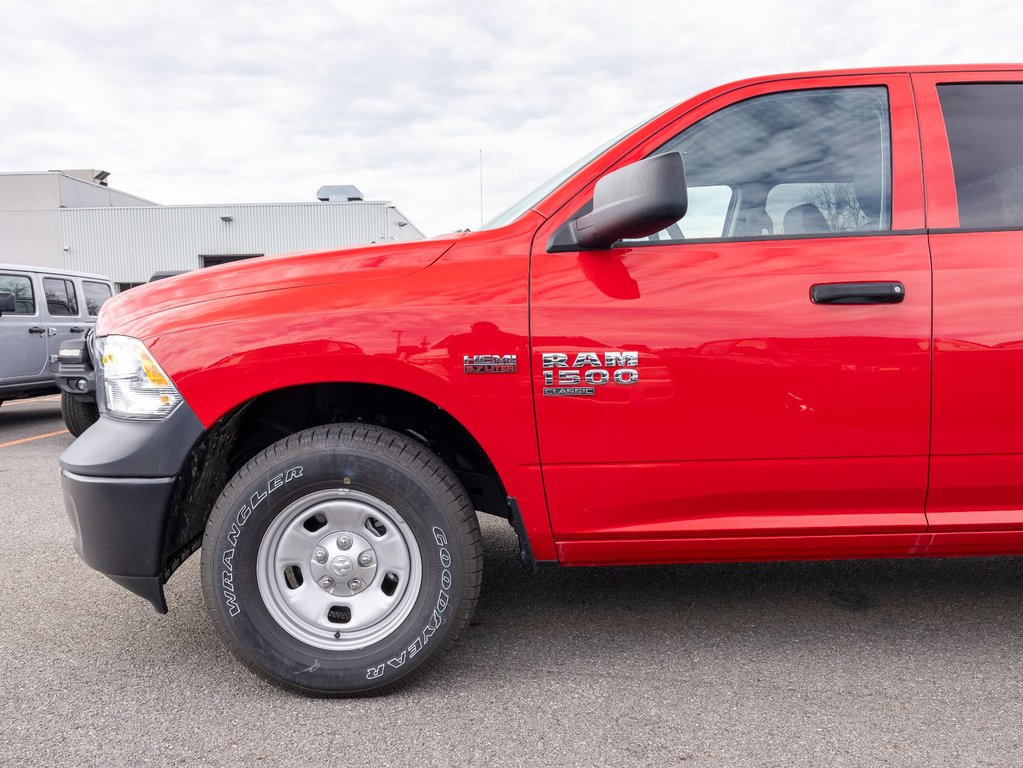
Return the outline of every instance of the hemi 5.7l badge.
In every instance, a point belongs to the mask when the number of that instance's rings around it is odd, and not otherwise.
[[[594,396],[598,387],[635,384],[639,379],[639,354],[634,351],[605,351],[601,353],[593,352],[578,352],[570,359],[570,354],[555,352],[542,354],[543,396]]]
[[[517,358],[516,354],[506,355],[499,355],[488,354],[484,355],[463,355],[464,373],[469,374],[500,373],[515,373],[517,369]]]

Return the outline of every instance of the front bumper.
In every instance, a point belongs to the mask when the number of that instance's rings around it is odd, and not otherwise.
[[[60,364],[54,380],[60,390],[87,402],[96,402],[96,381],[95,372],[79,365]]]
[[[170,498],[175,478],[116,478],[92,477],[71,473],[62,468],[61,477],[65,506],[74,534],[74,548],[85,563],[134,593],[150,601],[159,613],[167,612],[162,586],[162,546]]]
[[[61,344],[55,376],[55,381],[60,390],[86,402],[96,402],[96,374],[93,362],[94,358],[91,344],[94,332],[90,331],[83,338],[66,341]],[[60,359],[66,350],[70,350],[78,356],[78,362],[66,362]]]
[[[174,484],[190,452],[203,433],[202,425],[186,403],[182,403],[163,421],[127,421],[104,416],[71,445],[60,458],[62,485],[66,509],[74,534],[74,547],[84,562],[126,588],[150,601],[159,612],[167,612],[163,592],[165,562],[168,556],[165,539]]]

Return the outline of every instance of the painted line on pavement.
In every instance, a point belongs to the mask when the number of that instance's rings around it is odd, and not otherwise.
[[[21,444],[61,435],[69,433],[67,429],[24,438],[4,443],[0,443],[0,449],[15,446]]]
[[[60,396],[46,396],[48,397],[32,398],[7,401],[3,407],[6,408],[13,406],[34,404],[42,402],[60,402]]]

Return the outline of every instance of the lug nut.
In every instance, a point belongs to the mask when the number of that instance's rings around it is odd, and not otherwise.
[[[352,547],[353,541],[351,536],[347,535],[340,535],[337,539],[337,545],[341,550],[346,550]]]
[[[328,557],[328,554],[325,550],[319,549],[314,553],[314,560],[318,563],[322,564],[325,563]]]
[[[358,565],[365,567],[370,566],[373,562],[373,553],[367,551],[360,554],[358,558]]]
[[[363,582],[357,578],[349,580],[348,584],[349,588],[353,591],[359,591],[363,586]]]
[[[322,588],[326,590],[331,590],[335,584],[334,580],[330,577],[325,577],[318,582]]]

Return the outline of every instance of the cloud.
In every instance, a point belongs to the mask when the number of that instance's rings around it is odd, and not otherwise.
[[[977,2],[954,18],[933,4],[808,2],[688,4],[639,0],[627,3],[459,2],[251,2],[233,5],[182,0],[173,4],[61,2],[9,3],[0,35],[0,94],[8,127],[0,144],[0,170],[100,167],[112,172],[113,186],[165,203],[311,200],[322,183],[355,183],[371,199],[389,199],[428,234],[479,224],[479,149],[484,149],[485,213],[494,215],[548,176],[612,135],[706,88],[744,76],[805,69],[1011,59],[1018,56],[1017,35],[1023,12],[1010,2]]]

